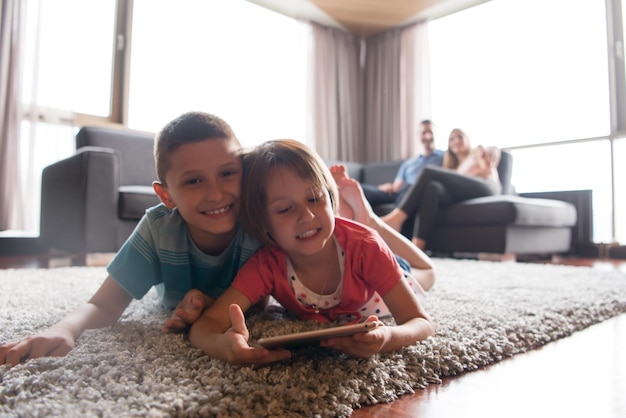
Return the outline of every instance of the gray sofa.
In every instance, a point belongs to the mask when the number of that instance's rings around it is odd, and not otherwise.
[[[76,255],[117,251],[130,234],[147,208],[160,203],[150,184],[156,179],[153,158],[153,133],[98,127],[83,127],[76,136],[76,154],[45,168],[42,175],[41,224],[38,245],[46,251]],[[499,196],[475,199],[455,204],[443,210],[428,242],[430,251],[451,254],[457,253],[538,254],[565,253],[571,248],[572,228],[576,223],[576,210],[572,204],[553,199],[528,198],[506,194]],[[394,180],[400,161],[364,164],[345,162],[350,176],[362,182],[377,184]],[[512,193],[510,184],[512,163],[510,154],[504,152],[499,169],[505,192]],[[389,206],[374,208],[381,215],[390,210]],[[326,161],[330,165],[337,161]]]
[[[504,194],[467,200],[443,208],[427,241],[427,250],[432,253],[448,256],[475,256],[483,253],[515,255],[549,255],[570,252],[580,237],[572,234],[577,224],[577,210],[573,203],[563,200],[525,197],[515,194],[511,181],[513,160],[510,153],[503,151],[498,170]],[[363,164],[355,163],[344,163],[347,167],[349,175],[364,183],[375,184],[392,181],[402,161]],[[377,214],[384,215],[393,208],[393,204],[385,204],[373,208]],[[407,237],[411,237],[412,225],[408,221],[402,231]],[[326,161],[330,165],[339,161]]]

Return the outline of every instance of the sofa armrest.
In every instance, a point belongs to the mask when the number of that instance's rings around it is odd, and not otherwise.
[[[96,147],[83,147],[73,156],[57,162],[45,168],[42,173],[41,216],[39,245],[44,248],[70,252],[110,252],[117,250],[118,220],[118,189],[120,185],[120,153],[112,149]]]

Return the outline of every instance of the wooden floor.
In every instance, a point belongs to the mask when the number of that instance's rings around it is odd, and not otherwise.
[[[410,395],[406,395],[391,403],[362,408],[352,413],[352,418],[397,417],[439,418],[444,417],[484,418],[491,417],[575,417],[626,418],[626,314],[619,316],[576,333],[571,336],[548,344],[540,349],[518,355],[480,370],[446,379],[439,385],[431,385]],[[626,261],[577,259],[554,259],[550,263],[593,267],[602,270],[615,270],[623,273],[626,281]]]
[[[416,417],[421,418],[446,417],[574,417],[621,418],[626,417],[626,314],[624,314],[549,344],[540,349],[513,357],[480,370],[444,380],[442,384],[434,384],[413,394],[406,395],[391,403],[362,408],[355,411],[351,418],[396,417]],[[602,270],[614,270],[622,272],[626,281],[626,260],[559,259],[555,258],[550,263],[592,267]],[[0,257],[0,268],[47,268],[50,261],[43,257]],[[88,264],[98,265],[107,262],[106,254],[89,259]]]

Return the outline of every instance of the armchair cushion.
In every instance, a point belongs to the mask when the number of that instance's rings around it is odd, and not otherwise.
[[[119,211],[118,215],[120,219],[139,221],[144,214],[147,208],[157,205],[160,201],[152,186],[146,186],[132,185],[130,186],[120,186],[119,191],[119,203],[118,207]]]

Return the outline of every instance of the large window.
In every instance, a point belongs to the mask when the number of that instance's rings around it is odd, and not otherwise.
[[[39,223],[40,188],[41,172],[44,167],[72,154],[75,150],[73,126],[85,123],[104,123],[111,120],[111,109],[115,22],[115,1],[107,0],[58,0],[54,1],[26,0],[25,4],[26,18],[24,60],[22,75],[22,99],[24,115],[20,137],[21,199],[25,208],[22,220],[24,230],[38,231]]]
[[[26,47],[24,57],[24,66],[23,103],[27,106],[26,111],[43,119],[59,122],[71,122],[75,113],[90,114],[106,118],[110,111],[112,65],[114,53],[115,1],[107,0],[61,0],[49,1],[27,0]]]
[[[504,147],[605,136],[610,132],[610,111],[605,2],[596,0],[495,0],[434,21],[429,26],[432,83],[431,87],[433,116],[444,132],[456,126],[464,128],[475,141]]]
[[[88,0],[26,0],[26,42],[23,84],[24,121],[22,127],[21,150],[22,184],[24,207],[24,230],[39,230],[40,178],[44,167],[74,153],[74,136],[79,126],[113,124],[154,133],[171,119],[186,111],[199,110],[217,114],[229,122],[244,145],[250,146],[268,139],[287,137],[305,141],[307,44],[305,28],[299,22],[244,0]],[[132,27],[132,34],[126,33],[126,27]],[[123,62],[130,56],[130,63]]]
[[[216,114],[229,122],[244,145],[253,145],[268,139],[287,137],[305,141],[306,70],[307,52],[304,29],[297,21],[246,1],[220,0],[185,0],[173,2],[169,0],[134,0],[129,102],[129,124],[131,128],[155,132],[175,116],[190,110],[200,110]]]
[[[614,143],[614,157],[615,163],[614,168],[616,195],[615,199],[616,217],[616,223],[615,227],[616,231],[616,235],[621,244],[625,246],[626,238],[626,170],[626,137],[618,139]]]
[[[466,131],[474,144],[496,145],[510,150],[514,155],[513,182],[518,192],[552,191],[582,189],[592,189],[594,202],[594,242],[610,242],[613,238],[612,178],[611,173],[611,98],[605,1],[591,0],[495,0],[431,22],[429,26],[431,65],[432,116],[439,127],[438,147],[446,148],[449,130],[458,126]],[[616,203],[625,199],[620,193],[626,193],[623,183],[621,190],[617,187]],[[616,235],[626,242],[626,233],[617,231]],[[623,152],[613,156],[625,163]],[[552,144],[552,146],[528,147],[535,144]]]

